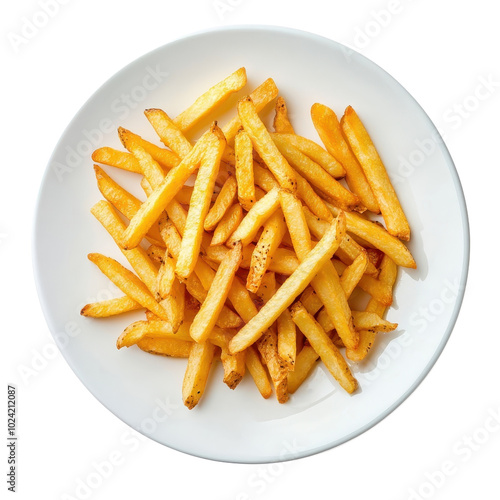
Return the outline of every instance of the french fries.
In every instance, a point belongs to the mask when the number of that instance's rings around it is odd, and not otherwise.
[[[410,230],[408,222],[399,201],[388,175],[384,165],[369,135],[354,109],[350,105],[346,110],[344,116],[341,121],[342,130],[347,139],[361,166],[373,192],[385,221],[389,233],[401,239],[408,241],[410,238]]]
[[[343,389],[351,395],[358,387],[344,356],[354,363],[366,358],[379,332],[392,332],[398,325],[383,318],[392,301],[398,266],[416,268],[416,263],[402,240],[409,239],[409,225],[372,140],[351,106],[340,121],[329,107],[316,103],[311,110],[312,121],[325,147],[295,133],[283,96],[275,101],[274,133],[266,129],[263,112],[279,93],[275,82],[270,78],[238,100],[234,118],[219,129],[216,108],[246,85],[246,68],[240,68],[203,93],[172,120],[163,109],[147,109],[145,115],[164,147],[157,146],[121,126],[117,132],[126,152],[103,146],[91,155],[95,162],[129,171],[122,174],[136,180],[146,195],[144,203],[111,178],[101,166],[94,165],[98,188],[105,200],[97,202],[90,211],[106,229],[135,272],[107,256],[93,252],[87,257],[126,295],[84,306],[80,313],[87,318],[105,318],[122,314],[139,315],[116,339],[116,348],[128,347],[159,355],[188,358],[180,395],[186,407],[192,409],[201,401],[215,359],[221,359],[223,383],[235,391],[244,377],[251,377],[263,399],[274,393],[279,403],[285,403],[321,360]],[[360,294],[370,296],[365,310],[351,310]],[[191,136],[209,119],[215,121],[195,142]],[[383,224],[370,220],[381,211]],[[338,181],[345,176],[348,188]]]

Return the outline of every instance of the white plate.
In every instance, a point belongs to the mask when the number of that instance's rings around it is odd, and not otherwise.
[[[419,384],[435,362],[450,335],[462,300],[468,267],[469,239],[465,202],[454,165],[432,122],[411,96],[386,72],[359,54],[332,41],[307,33],[272,27],[235,27],[198,34],[166,45],[133,62],[104,84],[86,103],[67,128],[57,146],[46,171],[39,198],[34,237],[34,266],[40,300],[50,328],[67,362],[90,391],[117,416],[138,431],[163,444],[197,456],[224,461],[253,463],[285,460],[306,456],[338,445],[367,430],[394,410]],[[220,363],[210,377],[208,389],[199,406],[189,412],[181,403],[181,385],[186,361],[153,356],[134,348],[117,351],[114,342],[125,326],[143,314],[103,320],[81,318],[78,311],[85,302],[120,295],[85,257],[90,252],[101,252],[125,262],[112,241],[88,210],[99,198],[89,153],[101,145],[120,147],[115,128],[120,125],[153,139],[154,135],[142,113],[145,108],[161,107],[174,117],[206,89],[240,66],[246,66],[250,89],[271,75],[287,100],[292,121],[298,133],[317,139],[309,114],[313,102],[326,103],[340,115],[348,104],[354,106],[370,130],[396,187],[412,228],[411,250],[418,264],[418,271],[400,271],[394,305],[387,317],[401,326],[397,331],[379,338],[370,359],[353,368],[361,387],[352,397],[342,391],[321,364],[288,403],[280,406],[274,398],[263,400],[247,376],[234,392],[222,384]],[[130,174],[109,168],[110,175],[130,187]]]

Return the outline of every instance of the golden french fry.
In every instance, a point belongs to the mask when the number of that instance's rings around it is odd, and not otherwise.
[[[349,367],[337,348],[325,332],[312,315],[310,315],[299,301],[293,305],[290,312],[294,321],[309,341],[314,350],[318,353],[321,359],[333,376],[348,393],[352,393],[356,390],[358,385],[349,368]]]
[[[127,259],[139,277],[155,297],[158,291],[157,274],[157,269],[143,248],[139,247],[129,250],[121,250],[123,254]],[[122,221],[109,202],[101,200],[92,207],[91,212],[104,227],[112,237],[118,245],[125,230],[125,225]]]
[[[296,358],[295,368],[294,371],[288,373],[288,392],[292,394],[296,391],[305,380],[316,364],[319,356],[311,345],[305,345],[300,351]]]
[[[375,341],[376,332],[372,330],[363,330],[359,332],[359,343],[357,349],[347,349],[346,354],[348,358],[354,361],[360,361],[365,358],[373,345],[374,339]],[[384,256],[380,267],[381,267],[379,278],[381,282],[391,287],[392,289],[397,277],[397,266],[388,256]],[[384,305],[372,298],[369,302],[366,308],[366,312],[373,312],[382,317],[384,316],[386,309]]]
[[[275,115],[273,123],[274,130],[278,133],[291,134],[295,134],[293,127],[290,122],[288,116],[288,112],[285,100],[281,95],[277,100],[275,108]]]
[[[161,300],[166,298],[171,292],[174,282],[175,278],[175,260],[166,252],[157,275],[158,285],[158,299]]]
[[[241,244],[236,244],[222,261],[214,277],[206,298],[194,319],[190,331],[191,337],[197,342],[203,342],[208,338],[218,318],[227,297],[235,275],[241,261],[242,255],[242,248]]]
[[[184,405],[189,409],[194,408],[199,402],[204,392],[215,352],[216,347],[211,342],[207,341],[203,343],[193,343],[190,353],[182,387],[182,394]]]
[[[120,151],[110,147],[102,147],[95,150],[92,154],[92,160],[99,163],[115,167],[124,170],[137,173],[142,173],[141,167],[135,157],[131,153]]]
[[[125,347],[129,347],[136,344],[145,337],[154,338],[167,338],[193,342],[189,334],[189,323],[183,324],[183,326],[176,331],[174,331],[170,322],[157,320],[153,320],[151,321],[138,321],[133,323],[126,328],[117,340],[116,344],[118,349]]]
[[[188,212],[179,254],[177,258],[176,271],[177,276],[181,279],[186,279],[194,269],[198,258],[203,234],[203,226],[204,220],[209,210],[211,195],[213,191],[216,178],[222,153],[225,146],[225,140],[222,135],[216,147],[206,150],[202,158],[201,163],[194,186],[191,204]]]
[[[100,318],[108,317],[117,315],[132,311],[138,310],[144,308],[139,303],[127,296],[121,297],[102,301],[88,304],[83,307],[80,314],[87,317]]]
[[[246,97],[238,102],[238,114],[245,130],[249,136],[255,149],[279,183],[283,188],[295,192],[296,190],[296,181],[293,169],[279,151],[265,126],[260,119],[257,113],[255,106],[250,97]]]
[[[241,207],[238,203],[229,208],[215,229],[213,235],[210,245],[211,246],[223,245],[240,224],[243,217],[243,212]]]
[[[344,210],[358,210],[363,211],[364,207],[361,206],[359,198],[354,194],[345,188],[333,177],[320,166],[287,141],[283,136],[277,134],[273,134],[272,139],[281,153],[290,164],[306,179],[318,189],[328,195],[335,203],[340,208]]]
[[[359,311],[352,311],[354,327],[358,330],[373,330],[383,332],[390,332],[394,330],[398,327],[398,323],[391,323],[383,319],[377,314],[375,312]]]
[[[409,268],[416,269],[416,264],[409,250],[399,239],[394,236],[389,234],[381,225],[363,218],[359,215],[354,213],[346,213],[346,222],[348,231],[364,239],[390,257],[398,265]],[[331,210],[334,216],[339,213],[339,209],[327,203],[328,208]]]
[[[364,253],[360,253],[352,263],[344,270],[340,279],[340,283],[345,293],[348,299],[352,293],[359,282],[362,278],[364,274],[368,264],[368,258],[366,252]]]
[[[155,263],[160,265],[164,262],[165,252],[165,248],[164,248],[153,244],[148,247],[147,252],[148,257],[152,260],[151,261]]]
[[[243,208],[249,210],[256,200],[254,180],[253,161],[252,151],[253,149],[251,140],[247,133],[242,129],[235,135],[235,156],[236,154],[235,168],[238,191],[238,199]]]
[[[244,87],[247,81],[245,68],[242,67],[212,87],[198,98],[194,103],[176,117],[172,122],[184,133],[190,129],[211,112],[219,105],[223,103],[230,95]]]
[[[296,173],[297,183],[297,195],[311,211],[315,215],[324,221],[331,222],[333,221],[333,216],[322,199],[314,190],[307,180],[302,177],[301,175]]]
[[[317,294],[311,286],[310,286],[305,289],[300,298],[300,301],[306,309],[308,313],[314,316],[323,306],[323,304]]]
[[[260,286],[255,293],[256,293],[257,297],[265,303],[269,301],[274,294],[276,290],[277,285],[276,284],[276,277],[274,272],[267,272],[263,275]]]
[[[406,241],[410,240],[410,228],[406,217],[387,173],[386,169],[372,140],[366,129],[353,108],[348,106],[341,121],[342,131],[362,168],[379,206],[389,233]]]
[[[176,154],[181,158],[185,158],[190,153],[192,146],[181,131],[164,111],[160,109],[148,109],[144,111],[144,113],[158,135],[161,141]]]
[[[228,247],[234,244],[238,241],[242,241],[243,247],[247,245],[253,240],[262,224],[275,212],[279,205],[279,190],[277,189],[272,190],[254,204],[245,216],[238,227],[233,233],[227,242]]]
[[[156,301],[151,293],[143,282],[135,275],[115,260],[98,253],[92,253],[88,255],[89,260],[98,266],[101,271],[119,288],[128,296],[165,321],[169,319],[165,311]]]
[[[180,358],[188,358],[193,344],[194,342],[168,338],[159,338],[145,337],[137,342],[137,346],[142,350],[151,354]]]
[[[227,179],[218,195],[214,204],[210,209],[204,221],[204,229],[207,231],[212,231],[224,216],[235,200],[237,192],[237,183],[235,177],[232,176]]]
[[[345,176],[345,170],[340,162],[335,159],[332,155],[315,142],[309,139],[293,134],[282,134],[287,141],[298,149],[313,161],[318,164],[332,176],[337,179]]]
[[[264,224],[263,231],[253,251],[250,267],[250,271],[247,279],[246,286],[249,291],[256,293],[260,286],[263,277],[268,268],[272,258],[280,244],[286,231],[286,224],[281,210],[277,210]]]
[[[254,346],[251,346],[245,350],[246,357],[245,361],[247,370],[251,375],[261,395],[266,399],[270,397],[272,393],[272,388],[265,369],[261,361],[259,356],[255,350]]]
[[[243,320],[234,312],[226,306],[224,305],[216,321],[216,325],[221,328],[237,328],[242,326]],[[201,304],[206,300],[207,292],[194,272],[189,277],[186,282],[186,287],[189,294],[193,297]]]
[[[182,187],[186,181],[199,165],[202,158],[205,154],[205,147],[209,150],[218,149],[220,144],[224,139],[219,129],[215,126],[203,135],[192,150],[180,164],[169,172],[161,183],[141,206],[139,210],[132,219],[123,236],[122,243],[123,248],[133,248],[137,246],[149,229],[159,217],[165,208],[173,199],[177,193]]]
[[[270,191],[274,188],[279,188],[280,186],[276,179],[270,171],[262,167],[258,164],[254,162],[253,167],[253,177],[256,185],[266,192]]]
[[[278,95],[278,89],[272,78],[268,78],[258,87],[249,94],[256,108],[257,112],[259,112]],[[222,128],[224,134],[228,142],[236,135],[241,126],[241,122],[238,115],[237,115],[228,123]]]
[[[375,197],[363,171],[342,134],[340,124],[336,115],[331,109],[324,105],[316,103],[311,107],[311,114],[313,123],[327,151],[339,161],[343,166],[346,172],[345,178],[350,189],[357,195],[364,206],[371,211],[375,213],[379,213],[379,208]]]
[[[234,353],[244,349],[260,338],[263,332],[271,326],[285,309],[289,307],[294,300],[306,287],[321,268],[333,255],[345,233],[345,217],[340,215],[330,229],[303,261],[299,265],[295,271],[283,284],[274,295],[263,307],[256,316],[251,319],[233,338],[230,343],[230,351]]]
[[[296,328],[289,310],[285,309],[281,315],[277,318],[277,330],[278,354],[285,364],[288,371],[293,371],[295,367],[296,351]]]

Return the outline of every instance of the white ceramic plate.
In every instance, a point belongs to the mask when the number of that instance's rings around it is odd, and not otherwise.
[[[224,461],[254,463],[285,460],[306,456],[339,445],[373,426],[398,406],[419,384],[435,362],[450,335],[461,304],[467,274],[469,246],[466,207],[455,167],[433,124],[412,97],[386,72],[359,54],[332,41],[307,33],[272,27],[235,27],[198,34],[166,45],[138,59],[110,79],[85,104],[63,134],[48,165],[39,196],[34,239],[34,268],[41,303],[52,333],[68,363],[90,391],[117,416],[138,431],[163,444],[197,456]],[[348,104],[355,107],[369,129],[392,178],[413,230],[410,248],[418,264],[418,270],[399,272],[395,304],[387,318],[401,325],[397,331],[379,338],[369,361],[352,366],[361,388],[352,397],[343,392],[321,364],[288,403],[280,406],[274,398],[263,400],[247,376],[234,392],[223,385],[220,363],[210,376],[208,389],[199,406],[189,412],[181,403],[181,385],[186,361],[153,356],[134,348],[117,351],[114,341],[126,325],[144,314],[101,320],[81,318],[78,310],[89,301],[121,295],[86,258],[87,253],[97,251],[125,261],[105,231],[89,212],[89,207],[101,198],[96,186],[90,155],[94,148],[105,145],[120,147],[115,128],[120,125],[153,139],[154,135],[142,113],[145,108],[161,107],[174,117],[209,87],[242,65],[246,67],[251,89],[271,75],[288,103],[292,121],[299,134],[317,139],[308,111],[314,102],[326,103],[340,115]],[[108,172],[131,189],[130,174],[109,168]]]

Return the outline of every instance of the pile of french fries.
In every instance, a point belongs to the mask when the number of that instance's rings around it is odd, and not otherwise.
[[[264,399],[274,393],[281,404],[301,386],[319,358],[345,391],[352,394],[358,385],[345,358],[357,363],[367,356],[378,332],[389,332],[398,326],[382,318],[390,305],[398,266],[416,268],[415,261],[403,241],[410,240],[409,226],[385,168],[366,129],[352,107],[347,108],[341,120],[326,105],[314,104],[311,110],[312,121],[324,145],[297,135],[288,117],[286,104],[271,78],[238,101],[234,118],[220,128],[216,120],[195,143],[190,137],[198,124],[213,117],[217,107],[247,84],[246,70],[242,67],[197,98],[191,106],[172,120],[162,109],[147,109],[145,113],[163,148],[121,127],[118,134],[126,152],[103,146],[92,154],[94,162],[129,171],[136,176],[147,196],[143,203],[115,182],[100,165],[94,165],[98,187],[104,198],[90,210],[113,238],[134,272],[113,259],[94,252],[87,257],[124,293],[122,297],[84,306],[82,315],[96,319],[145,309],[145,320],[133,322],[117,339],[117,348],[134,346],[153,354],[188,358],[182,389],[183,402],[190,410],[199,403],[214,361],[220,358],[227,387],[235,389],[247,370]],[[267,129],[259,114],[276,99],[273,131]],[[368,295],[365,310],[354,310],[351,294]],[[381,215],[385,226],[366,217],[368,213]],[[193,186],[185,183],[195,176]]]

